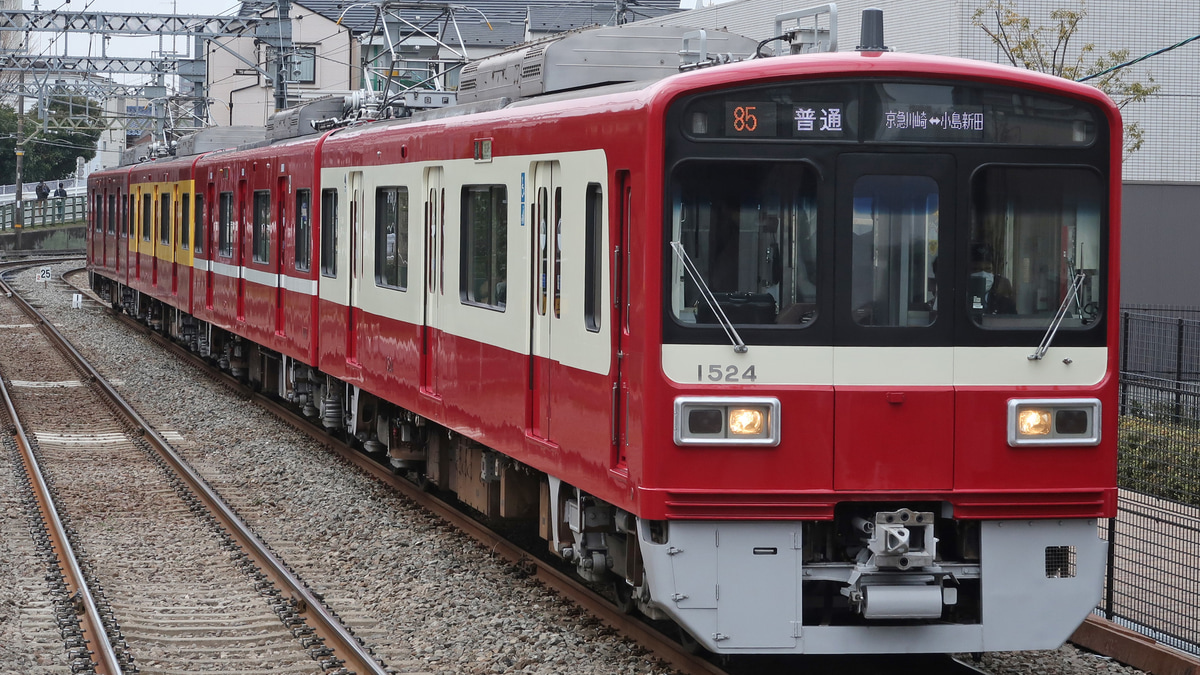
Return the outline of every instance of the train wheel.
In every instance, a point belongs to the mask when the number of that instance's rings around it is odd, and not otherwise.
[[[629,615],[633,614],[636,610],[637,604],[633,597],[633,588],[623,579],[618,579],[613,582],[613,594],[615,598],[615,606],[623,613]]]

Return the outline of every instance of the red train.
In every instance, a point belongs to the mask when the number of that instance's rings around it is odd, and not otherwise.
[[[1121,123],[1114,104],[1094,89],[1052,77],[975,62],[870,51],[755,59],[624,84],[582,87],[554,74],[584,33],[512,52],[464,70],[457,106],[235,149],[148,162],[92,174],[89,261],[94,287],[126,310],[282,398],[487,515],[533,522],[551,550],[652,618],[671,618],[710,651],[725,653],[948,652],[1047,648],[1059,645],[1098,602],[1106,549],[1096,525],[1115,512],[1117,312]],[[675,34],[661,53],[679,57]]]

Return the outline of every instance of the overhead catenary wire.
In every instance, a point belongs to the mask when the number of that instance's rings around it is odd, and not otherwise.
[[[1200,35],[1195,35],[1170,46],[1155,51],[1095,73],[1077,79],[1076,82],[1084,82],[1107,74],[1173,50],[1200,39]]]

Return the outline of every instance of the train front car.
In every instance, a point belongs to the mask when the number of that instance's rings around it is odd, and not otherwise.
[[[1099,601],[1106,550],[1097,523],[1115,512],[1117,251],[1121,132],[1119,113],[1102,93],[1064,80],[974,62],[874,52],[781,58],[722,67],[665,81],[656,94],[665,135],[660,229],[645,228],[646,269],[662,270],[645,283],[652,332],[661,327],[661,364],[649,362],[629,395],[653,413],[632,427],[631,474],[640,476],[638,536],[651,601],[714,653],[846,653],[956,652],[1052,648],[1061,644]]]

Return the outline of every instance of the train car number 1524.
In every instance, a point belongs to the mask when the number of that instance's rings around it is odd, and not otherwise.
[[[755,365],[750,365],[743,370],[735,365],[697,364],[697,381],[702,382],[706,381],[715,382],[754,382],[757,378]]]

